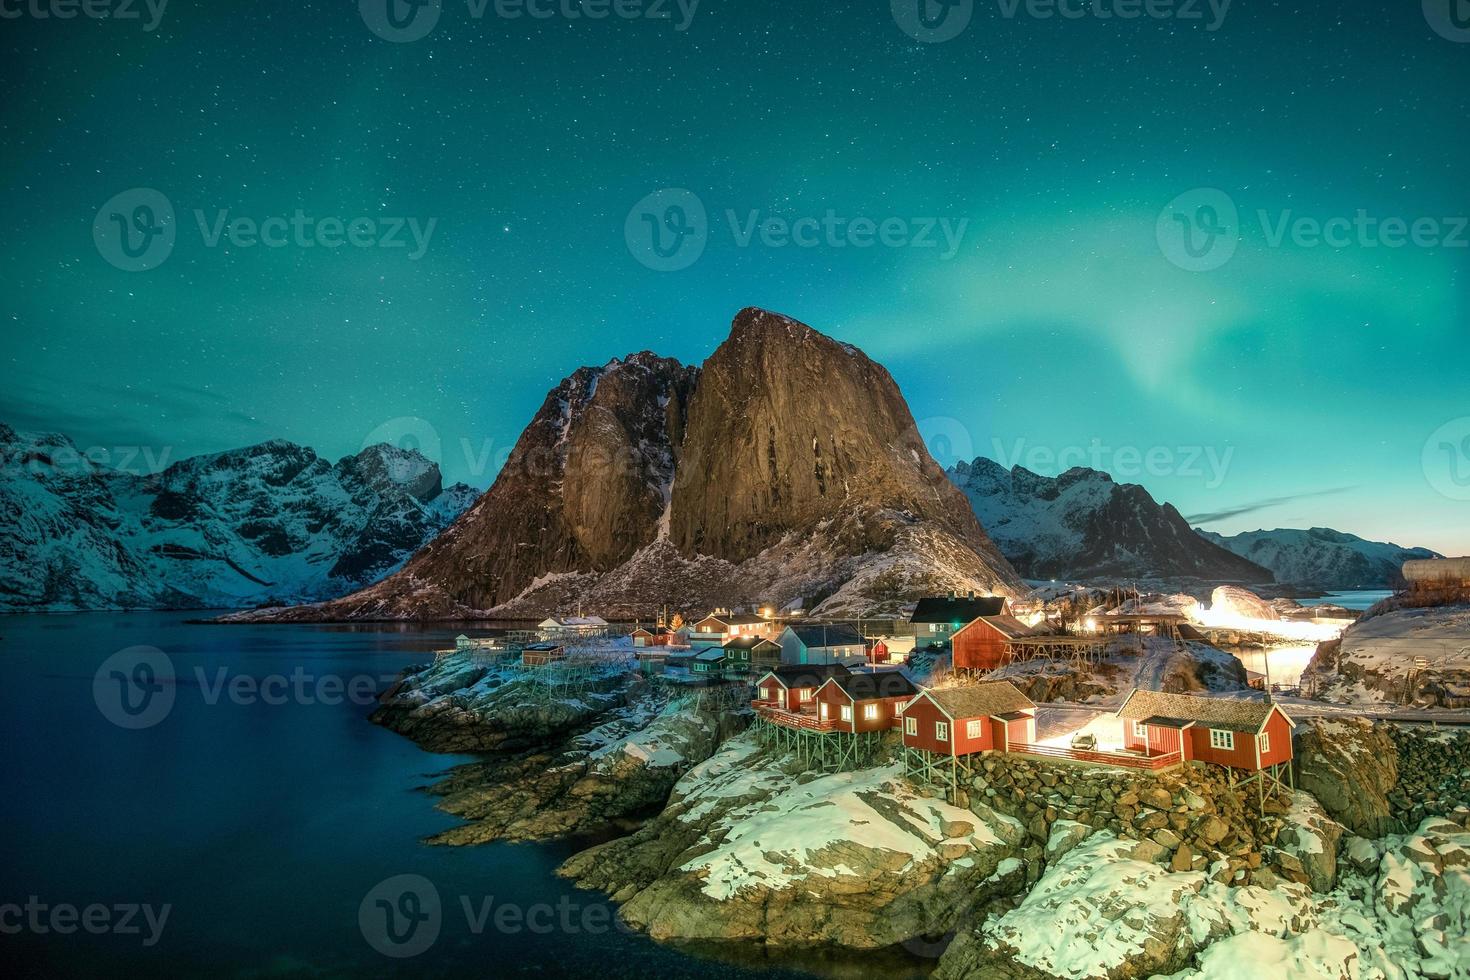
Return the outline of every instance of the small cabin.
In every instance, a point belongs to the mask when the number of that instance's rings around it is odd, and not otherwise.
[[[756,681],[756,704],[764,703],[786,711],[797,712],[812,706],[817,690],[829,679],[835,676],[847,676],[848,669],[840,664],[806,666],[784,665],[768,671]]]
[[[564,616],[562,617],[549,617],[538,624],[538,629],[544,637],[589,636],[604,635],[609,627],[609,623],[600,616]]]
[[[951,592],[947,597],[928,597],[919,600],[908,620],[914,625],[916,643],[923,645],[945,641],[962,627],[980,617],[1009,615],[1010,611],[1006,598],[999,596],[977,596],[973,591],[964,597]]]
[[[923,690],[903,708],[903,740],[906,747],[940,755],[962,756],[987,751],[1006,751],[1013,745],[1031,745],[1036,739],[1035,704],[1008,681],[990,681],[940,690]]]
[[[1166,693],[1134,689],[1115,715],[1122,724],[1124,748],[1150,756],[1179,752],[1183,761],[1195,761],[1258,772],[1291,762],[1293,755],[1292,734],[1295,724],[1278,704],[1255,700],[1242,700]]]
[[[630,634],[632,645],[636,648],[641,648],[650,646],[655,634],[651,631],[640,626],[634,629]]]
[[[952,662],[955,669],[994,670],[1010,662],[1013,657],[1011,642],[1020,637],[1035,635],[1034,630],[1010,615],[980,616],[959,628],[951,637]]]
[[[850,627],[835,625],[803,625],[787,627],[780,636],[781,663],[795,665],[840,663],[849,666],[865,664],[867,660],[867,646],[865,638]]]
[[[726,667],[726,656],[724,650],[720,648],[709,648],[701,651],[694,655],[689,667],[693,673],[708,678],[717,677],[722,674]]]
[[[917,694],[917,689],[905,675],[896,670],[869,672],[865,671],[829,678],[817,691],[815,697],[819,722],[836,722],[836,730],[857,733],[880,731],[898,726],[905,706]]]
[[[544,666],[567,659],[565,649],[560,643],[546,642],[526,645],[522,651],[522,664],[528,666]]]
[[[774,668],[780,664],[781,647],[773,641],[764,637],[751,635],[733,638],[725,643],[722,648],[726,658],[726,669],[744,673],[753,670],[764,670]]]

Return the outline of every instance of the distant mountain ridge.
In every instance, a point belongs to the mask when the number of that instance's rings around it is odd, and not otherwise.
[[[308,448],[281,440],[184,459],[148,476],[94,466],[64,435],[21,433],[0,423],[0,610],[234,607],[272,601],[313,601],[342,594],[387,574],[464,510],[479,492],[461,483],[444,489],[437,464],[414,451],[378,444],[332,464]]]
[[[1077,466],[1055,477],[1042,476],[1019,466],[1009,469],[989,458],[979,457],[970,463],[959,462],[947,474],[965,495],[996,545],[1026,578],[1075,580],[1270,583],[1270,570],[1200,537],[1171,504],[1160,504],[1140,485],[1115,483],[1108,473]]]
[[[454,524],[389,578],[335,602],[248,614],[250,620],[437,619],[538,616],[579,605],[602,616],[647,616],[659,607],[700,612],[715,604],[757,601],[842,616],[891,611],[922,595],[969,589],[1015,595],[1025,588],[928,451],[890,373],[859,351],[786,316],[750,307],[736,315],[728,337],[699,368],[643,351],[596,368],[582,367],[550,391],[489,491]]]
[[[1196,531],[1205,539],[1272,571],[1279,583],[1324,590],[1344,590],[1398,588],[1402,583],[1400,568],[1406,560],[1442,557],[1437,553],[1421,547],[1406,548],[1392,543],[1370,541],[1349,533],[1318,527],[1307,529],[1258,530],[1227,536],[1203,530]]]

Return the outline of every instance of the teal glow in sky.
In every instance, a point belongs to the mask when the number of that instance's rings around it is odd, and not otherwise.
[[[422,39],[395,44],[372,33],[354,2],[169,2],[157,23],[25,17],[0,22],[6,81],[0,293],[1,422],[68,433],[80,446],[145,447],[174,458],[281,436],[335,458],[385,434],[437,445],[447,477],[485,486],[548,389],[576,367],[647,348],[694,363],[711,353],[742,306],[775,308],[860,347],[891,369],[940,457],[966,451],[1055,472],[1060,461],[1100,466],[1228,532],[1261,527],[1327,525],[1378,539],[1470,554],[1470,180],[1470,45],[1433,28],[1418,4],[1235,3],[1203,20],[1031,17],[1025,4],[975,2],[970,23],[951,40],[924,44],[901,30],[888,3],[805,4],[710,0],[651,18],[502,17],[450,0]],[[173,248],[156,268],[128,273],[103,258],[92,234],[103,205],[134,188],[156,189],[175,211]],[[698,257],[676,272],[650,268],[629,248],[630,208],[655,194],[652,221],[664,220],[667,188],[685,189],[705,212]]]

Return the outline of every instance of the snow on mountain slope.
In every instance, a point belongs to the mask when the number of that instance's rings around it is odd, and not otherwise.
[[[1270,571],[1198,537],[1171,504],[1158,504],[1141,485],[1115,483],[1107,473],[1080,466],[1049,479],[1018,466],[1010,470],[984,457],[952,467],[946,474],[965,494],[984,528],[1010,562],[1026,577],[1036,579],[1180,580],[1270,582]]]
[[[391,572],[472,502],[477,492],[462,484],[443,490],[437,465],[416,452],[379,444],[331,465],[308,448],[281,441],[181,460],[157,474],[145,476],[104,469],[91,464],[63,435],[20,433],[0,427],[0,609],[96,609],[142,607],[194,608],[252,605],[271,599],[311,600],[340,595]]]
[[[1401,585],[1400,568],[1406,560],[1442,557],[1425,548],[1406,548],[1391,543],[1369,541],[1355,535],[1326,528],[1259,530],[1228,536],[1201,530],[1197,532],[1205,539],[1272,571],[1278,582],[1325,590],[1340,590],[1394,588]]]

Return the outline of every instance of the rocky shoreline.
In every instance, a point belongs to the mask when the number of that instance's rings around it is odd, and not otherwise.
[[[467,821],[431,840],[454,844],[622,833],[567,859],[558,873],[619,903],[621,919],[659,941],[800,955],[855,949],[937,963],[936,978],[1212,976],[1227,969],[1326,977],[1470,978],[1470,737],[1361,722],[1303,721],[1297,735],[1296,791],[1276,790],[1261,806],[1254,787],[1233,788],[1222,771],[1195,767],[1156,775],[990,755],[955,789],[912,782],[895,760],[893,735],[872,768],[815,774],[745,730],[748,713],[706,695],[677,697],[631,673],[614,674],[577,697],[528,705],[513,676],[451,657],[411,673],[386,696],[376,720],[436,750],[487,752],[484,761],[456,768],[432,789],[443,809]]]

